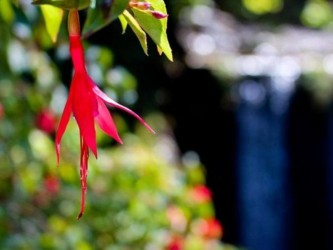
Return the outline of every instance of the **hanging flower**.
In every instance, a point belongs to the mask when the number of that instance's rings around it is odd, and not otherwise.
[[[85,204],[85,195],[87,188],[87,179],[88,167],[89,149],[97,158],[96,132],[95,129],[95,122],[107,134],[113,138],[119,143],[122,143],[111,115],[106,105],[107,104],[113,107],[118,108],[130,114],[140,121],[150,132],[154,133],[153,129],[139,116],[134,112],[111,99],[103,92],[102,92],[89,76],[85,67],[84,50],[81,42],[80,31],[79,16],[77,10],[70,10],[68,18],[68,25],[70,45],[70,52],[74,69],[74,73],[69,92],[69,94],[56,134],[56,147],[57,159],[58,165],[60,158],[60,143],[70,118],[73,115],[79,127],[80,139],[80,171],[82,195],[81,200],[81,210],[78,216],[78,219],[83,216]]]

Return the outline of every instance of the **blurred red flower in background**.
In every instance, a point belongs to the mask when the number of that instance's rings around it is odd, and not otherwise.
[[[209,218],[207,219],[202,219],[198,220],[193,229],[196,233],[205,237],[209,239],[221,239],[223,235],[223,230],[222,226],[219,221],[215,218]]]
[[[4,109],[2,104],[0,102],[0,119],[3,118],[4,114]]]
[[[208,202],[210,202],[212,198],[212,194],[210,190],[207,186],[203,185],[197,185],[191,190],[190,191],[190,197],[195,201],[199,203]]]
[[[45,177],[44,182],[44,188],[50,193],[57,193],[59,190],[59,182],[56,176],[52,175],[48,175],[50,176]]]
[[[46,109],[39,112],[36,117],[36,124],[37,128],[48,134],[50,134],[54,132],[55,131],[56,123],[56,117],[54,113],[51,111]]]
[[[184,239],[180,236],[174,235],[176,236],[172,236],[172,237],[166,248],[166,250],[182,250],[183,248],[184,243]]]

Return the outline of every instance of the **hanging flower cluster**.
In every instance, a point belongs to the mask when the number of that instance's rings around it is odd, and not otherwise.
[[[60,144],[61,140],[71,116],[73,115],[79,128],[81,153],[80,154],[80,172],[82,193],[81,210],[77,218],[81,218],[84,212],[85,204],[85,195],[87,188],[88,160],[90,151],[97,157],[96,133],[95,128],[95,122],[107,134],[119,143],[122,143],[111,115],[106,104],[120,109],[130,114],[140,121],[150,132],[154,133],[153,129],[139,116],[131,110],[114,101],[101,91],[93,81],[88,74],[85,66],[84,51],[81,41],[80,32],[79,15],[77,10],[70,10],[68,18],[68,28],[70,44],[70,53],[72,60],[74,69],[74,73],[69,92],[68,99],[64,108],[56,135],[56,148],[58,163],[60,158]]]

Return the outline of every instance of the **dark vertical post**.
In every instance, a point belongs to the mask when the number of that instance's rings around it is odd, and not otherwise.
[[[288,219],[289,213],[289,198],[287,158],[284,141],[285,125],[285,120],[291,88],[282,90],[275,87],[275,83],[270,77],[247,78],[238,85],[238,95],[240,100],[237,112],[238,142],[237,161],[238,198],[239,232],[240,242],[246,249],[253,250],[284,250],[288,249],[288,237],[290,224]]]

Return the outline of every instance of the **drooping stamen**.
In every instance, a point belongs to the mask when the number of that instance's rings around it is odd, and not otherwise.
[[[80,168],[81,188],[81,209],[79,214],[77,217],[77,219],[79,219],[83,216],[85,208],[85,197],[87,189],[87,184],[88,166],[89,150],[86,144],[85,144],[82,136],[80,136],[80,146],[81,150],[80,163]]]

